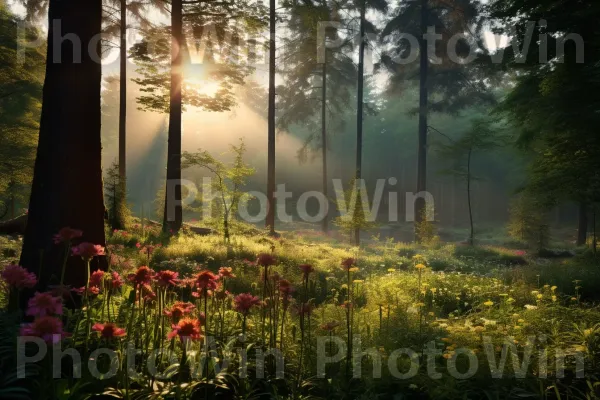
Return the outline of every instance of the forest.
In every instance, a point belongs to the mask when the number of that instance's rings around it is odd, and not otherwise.
[[[557,399],[589,400],[600,398],[600,260],[598,248],[600,193],[600,113],[600,2],[585,0],[135,0],[0,0],[0,400],[204,399],[249,400]]]

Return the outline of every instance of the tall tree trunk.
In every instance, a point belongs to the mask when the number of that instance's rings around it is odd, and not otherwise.
[[[365,21],[366,5],[365,0],[362,0],[360,14],[360,24],[358,76],[357,105],[357,133],[356,156],[356,178],[354,191],[356,190],[356,207],[361,210],[362,204],[362,200],[359,194],[359,184],[362,177],[362,147],[363,125],[364,69],[365,29]],[[357,226],[354,233],[354,241],[356,246],[360,246],[360,230]],[[355,216],[357,211],[353,210],[355,214]]]
[[[586,202],[580,202],[579,207],[579,215],[578,230],[577,245],[582,246],[586,244],[587,240],[588,223],[587,206]]]
[[[269,81],[268,104],[268,166],[267,189],[267,208],[266,225],[271,235],[275,235],[275,215],[276,205],[274,193],[275,193],[275,137],[276,133],[275,126],[275,70],[276,42],[275,38],[276,24],[276,0],[270,0],[270,29],[269,52]]]
[[[467,160],[467,197],[468,209],[470,225],[470,229],[469,244],[472,246],[474,243],[474,228],[472,208],[471,195],[471,162],[472,148],[469,148]]]
[[[165,196],[165,207],[163,223],[163,231],[175,234],[181,229],[183,219],[181,201],[182,197],[181,178],[181,156],[182,108],[183,52],[183,7],[182,0],[172,0],[171,19],[172,39],[171,72],[170,105],[168,139],[166,183]]]
[[[126,198],[127,194],[126,183],[126,136],[127,98],[127,0],[121,0],[120,8],[120,86],[119,133],[119,191],[114,193],[120,206],[114,208],[115,215],[113,229],[125,229],[126,225],[125,216],[123,212],[126,206]]]
[[[322,130],[321,134],[322,148],[322,188],[325,198],[328,199],[328,185],[327,162],[327,150],[328,146],[326,125],[327,95],[327,55],[325,43],[324,42],[325,50],[325,59],[323,60],[322,71],[322,83],[321,116]],[[328,231],[328,210],[329,202],[327,199],[327,208],[322,223],[322,229],[326,234]]]
[[[424,192],[427,190],[427,143],[428,121],[428,71],[429,65],[427,43],[423,35],[427,34],[428,16],[428,0],[421,0],[421,37],[419,38],[420,48],[420,90],[419,113],[418,149],[417,184],[417,193]],[[415,223],[417,228],[426,218],[426,206],[424,197],[419,197],[415,203]],[[419,237],[419,229],[415,229],[415,241],[420,242],[423,238]]]
[[[592,232],[593,236],[592,241],[592,250],[595,257],[597,253],[597,219],[596,221],[597,215],[597,210],[595,202],[592,206],[592,217],[593,215],[592,221],[593,227]]]
[[[39,289],[43,289],[50,283],[58,284],[64,257],[64,247],[53,244],[53,237],[61,228],[69,226],[83,231],[82,241],[105,246],[104,213],[101,156],[101,81],[100,38],[102,15],[102,0],[49,0],[49,20],[47,58],[38,146],[29,207],[28,220],[20,262],[22,266],[39,275],[40,280]],[[69,257],[66,268],[65,283],[76,287],[84,285],[87,276],[85,264],[80,257]],[[93,260],[92,269],[107,267],[105,256]]]

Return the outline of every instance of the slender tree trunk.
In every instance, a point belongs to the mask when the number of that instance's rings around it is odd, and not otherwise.
[[[597,220],[596,222],[597,213],[596,204],[594,203],[592,207],[592,213],[593,217],[592,221],[593,227],[592,232],[593,236],[592,245],[593,254],[596,255],[597,253]]]
[[[268,166],[267,189],[267,210],[266,225],[271,235],[275,235],[275,217],[276,203],[274,194],[275,192],[275,137],[276,133],[275,126],[275,69],[276,43],[275,37],[276,25],[276,0],[270,0],[270,29],[269,52],[269,81],[268,104]]]
[[[101,156],[101,82],[100,37],[102,16],[102,0],[49,0],[49,20],[47,58],[38,146],[35,164],[27,224],[20,264],[40,277],[40,282],[37,290],[43,290],[50,283],[59,284],[65,247],[53,244],[53,237],[61,228],[69,226],[83,231],[82,241],[105,246],[104,213]],[[83,286],[87,278],[86,265],[80,257],[69,257],[66,268],[65,283],[77,287]],[[92,260],[92,269],[107,267],[105,256]]]
[[[13,219],[16,217],[16,201],[14,193],[11,193],[10,198],[10,218]]]
[[[471,162],[472,148],[469,148],[467,162],[467,198],[469,217],[470,225],[470,229],[469,244],[472,246],[474,243],[474,228],[472,208],[471,195]]]
[[[357,134],[356,157],[356,177],[355,188],[357,197],[355,207],[362,208],[362,199],[360,199],[359,190],[359,182],[362,177],[362,147],[363,125],[364,70],[365,28],[365,21],[366,5],[365,0],[362,0],[360,14],[359,58],[358,71],[357,113]],[[356,246],[360,246],[360,230],[357,226],[354,233],[354,241]]]
[[[584,201],[579,204],[579,217],[578,230],[577,245],[582,246],[586,244],[587,240],[588,221],[587,210],[587,205]]]
[[[175,234],[181,229],[183,219],[181,201],[182,197],[181,180],[181,147],[182,117],[182,105],[183,55],[183,9],[182,0],[172,0],[171,18],[172,40],[171,71],[170,105],[168,139],[166,183],[165,196],[165,207],[163,225],[163,231]]]
[[[123,212],[126,206],[126,197],[127,193],[126,186],[126,136],[127,100],[127,42],[126,38],[127,32],[127,0],[121,0],[120,8],[120,98],[119,123],[119,192],[115,192],[119,206],[114,209],[116,217],[113,229],[124,229],[126,225],[125,216]]]
[[[326,121],[327,99],[327,57],[326,46],[325,48],[325,58],[322,67],[322,94],[321,105],[322,139],[322,186],[323,194],[328,200],[328,185],[327,162],[327,151],[328,145],[327,136]],[[323,232],[328,233],[328,211],[329,201],[327,200],[327,207],[323,216],[322,227]]]
[[[423,35],[427,34],[428,16],[428,0],[421,0],[421,37],[419,38],[420,48],[420,90],[419,113],[418,149],[417,184],[417,193],[425,192],[427,189],[427,143],[428,121],[428,71],[429,65],[427,43]],[[424,198],[420,197],[415,201],[415,222],[417,227],[426,219],[426,206]],[[420,242],[423,238],[419,237],[419,229],[415,229],[415,241]]]

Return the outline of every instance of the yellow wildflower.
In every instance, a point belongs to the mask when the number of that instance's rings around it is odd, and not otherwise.
[[[494,305],[494,304],[495,303],[490,300],[487,301],[483,303],[483,304],[488,307],[490,307]]]

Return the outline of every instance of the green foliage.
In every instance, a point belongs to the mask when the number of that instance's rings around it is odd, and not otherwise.
[[[513,200],[510,210],[510,217],[508,225],[508,231],[511,237],[526,244],[532,249],[540,251],[547,248],[550,240],[550,230],[546,220],[547,214],[543,206],[528,194],[522,194]]]
[[[184,2],[184,12],[188,20],[187,29],[184,33],[186,41],[180,50],[184,55],[183,71],[178,71],[183,77],[182,97],[184,106],[196,107],[209,111],[221,112],[231,110],[236,104],[236,86],[243,85],[244,79],[253,72],[252,60],[246,60],[241,52],[244,34],[253,35],[265,27],[265,7],[258,3],[244,0],[233,2]],[[131,57],[139,67],[137,71],[140,77],[133,79],[141,88],[142,95],[137,99],[141,110],[169,113],[171,69],[171,27],[149,27],[144,33],[144,39],[134,45],[130,51]]]
[[[106,203],[108,207],[109,219],[111,226],[113,230],[123,230],[127,228],[130,211],[127,206],[127,202],[126,183],[119,177],[119,166],[117,161],[115,160],[107,171],[104,181]]]
[[[0,218],[16,208],[16,204],[27,204],[37,143],[45,62],[45,46],[42,40],[42,45],[35,47],[19,44],[35,42],[38,38],[39,33],[35,28],[19,29],[18,24],[23,22],[11,13],[4,1],[0,1],[0,80],[1,84],[0,95],[0,152],[2,156],[0,162]]]
[[[491,16],[499,21],[496,32],[505,33],[515,29],[518,33],[514,38],[521,47],[529,37],[525,35],[529,22],[543,19],[546,23],[544,27],[536,24],[532,32],[534,38],[543,35],[544,41],[532,40],[527,54],[522,57],[510,48],[505,49],[503,67],[516,76],[515,83],[501,104],[499,109],[520,131],[520,143],[530,151],[531,163],[531,176],[528,184],[533,192],[554,202],[559,200],[594,201],[600,197],[598,171],[600,167],[600,142],[592,127],[597,126],[599,115],[595,111],[600,103],[599,71],[598,65],[590,61],[598,58],[600,47],[593,24],[600,14],[600,8],[596,2],[577,5],[565,0],[555,1],[510,0],[506,1],[494,1],[490,6]],[[564,35],[573,33],[582,39],[585,49],[570,40],[562,44]],[[546,58],[549,62],[540,62],[540,58]],[[565,49],[563,53],[557,52],[561,48]]]
[[[341,193],[336,193],[337,208],[341,215],[335,218],[334,224],[340,228],[344,235],[351,237],[356,230],[369,230],[376,227],[375,218],[370,211],[370,206],[364,182],[357,186],[355,178],[348,184],[348,189]]]
[[[439,243],[440,239],[437,233],[437,228],[435,218],[434,204],[427,204],[422,212],[423,214],[419,222],[415,224],[415,237],[419,238],[421,244],[428,246],[435,246]]]
[[[230,238],[230,233],[229,226],[230,220],[234,217],[240,203],[250,200],[247,195],[243,190],[245,184],[248,178],[255,174],[255,169],[251,167],[244,162],[244,156],[246,149],[243,139],[240,139],[239,144],[230,146],[231,152],[233,156],[233,160],[229,166],[214,157],[206,151],[202,151],[195,153],[184,152],[182,159],[182,168],[200,167],[206,169],[213,174],[213,178],[211,182],[211,189],[219,193],[220,197],[219,205],[221,218],[223,223],[223,233],[225,241],[228,242]],[[208,207],[213,205],[202,204],[202,207]]]

